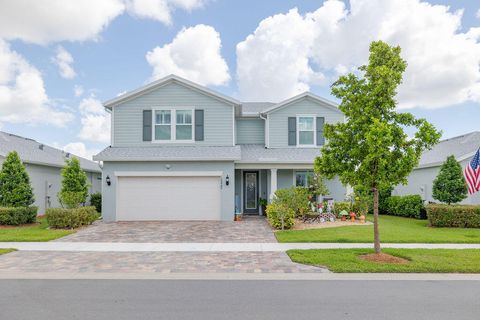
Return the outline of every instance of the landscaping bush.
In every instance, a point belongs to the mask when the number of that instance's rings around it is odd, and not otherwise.
[[[275,192],[275,197],[274,202],[282,204],[284,206],[293,210],[296,217],[302,216],[306,213],[310,212],[309,199],[308,201],[309,193],[309,189],[302,187],[293,187],[286,189],[280,189]]]
[[[0,225],[18,225],[32,223],[36,221],[38,207],[31,206],[29,207],[0,207]]]
[[[419,219],[426,219],[425,209],[423,204],[423,200],[421,199],[420,195],[407,195],[405,196],[390,196],[386,202],[387,210],[386,214],[391,215],[399,216],[408,217]]]
[[[428,204],[426,208],[427,215],[430,226],[437,227],[471,228],[480,228],[480,206],[466,205],[455,205],[433,204]]]
[[[52,228],[56,228],[69,229],[77,228],[84,225],[90,225],[100,217],[94,206],[86,206],[88,207],[68,208],[48,208],[46,211],[46,217],[48,225]]]
[[[442,165],[438,174],[433,183],[433,198],[442,202],[449,204],[460,202],[466,198],[468,192],[464,177],[462,168],[460,164],[452,154]]]
[[[289,207],[284,204],[274,200],[274,201],[267,206],[266,210],[268,219],[272,227],[276,229],[284,230],[285,229],[290,229],[294,225],[294,221],[295,213],[293,209]]]
[[[95,207],[97,212],[101,213],[102,209],[102,196],[100,192],[98,192],[90,195],[90,204]]]
[[[7,156],[2,165],[2,169],[0,173],[0,206],[5,207],[30,207],[34,202],[34,196],[32,187],[30,181],[30,179],[25,167],[16,151],[11,151]]]
[[[88,185],[86,173],[81,169],[80,163],[77,158],[72,158],[67,160],[66,161],[66,165],[61,171],[62,176],[61,189],[58,195],[59,200],[62,205],[67,208],[76,208],[81,204],[86,202],[88,194]]]
[[[334,205],[334,211],[337,216],[341,211],[346,210],[344,211],[351,212],[352,210],[352,204],[349,202],[335,202]]]

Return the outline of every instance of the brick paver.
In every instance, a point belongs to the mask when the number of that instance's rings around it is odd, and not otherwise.
[[[242,221],[238,222],[230,221],[163,221],[133,222],[122,222],[108,223],[98,222],[73,234],[57,240],[63,242],[141,242],[146,243],[169,242],[220,242],[265,243],[277,242],[275,237],[269,225],[263,217],[253,216],[255,217],[247,217]]]
[[[329,272],[325,269],[293,263],[284,252],[210,252],[206,253],[200,252],[61,252],[49,251],[45,252],[29,251],[18,251],[0,256],[0,272],[67,272],[71,273],[86,272],[138,273],[142,272],[151,273],[279,273],[310,272],[308,273]]]

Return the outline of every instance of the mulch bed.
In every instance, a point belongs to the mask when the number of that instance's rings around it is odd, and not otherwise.
[[[410,262],[409,260],[391,255],[383,253],[371,253],[373,254],[368,254],[359,256],[360,259],[371,262],[378,263],[400,264],[406,264]]]

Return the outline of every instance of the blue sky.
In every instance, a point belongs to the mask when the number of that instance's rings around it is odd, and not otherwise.
[[[291,1],[153,0],[149,2],[138,0],[114,0],[73,2],[60,0],[30,2],[22,0],[0,5],[0,121],[2,130],[35,139],[87,157],[108,145],[108,116],[102,111],[99,103],[172,72],[199,82],[223,93],[244,100],[278,101],[306,89],[330,99],[329,85],[340,74],[354,70],[367,59],[368,42],[381,38],[392,44],[400,44],[409,65],[404,84],[399,93],[400,108],[426,118],[443,131],[446,138],[476,130],[480,96],[480,22],[477,16],[480,5],[477,1],[362,0],[352,1]]]

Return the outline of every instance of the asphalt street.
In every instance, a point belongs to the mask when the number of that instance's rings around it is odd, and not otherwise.
[[[79,319],[111,320],[132,319],[223,319],[287,319],[291,320],[308,319],[389,319],[436,319],[480,319],[480,281],[376,281],[346,280],[314,281],[228,280],[0,280],[0,319],[14,320],[19,319],[54,320]]]

